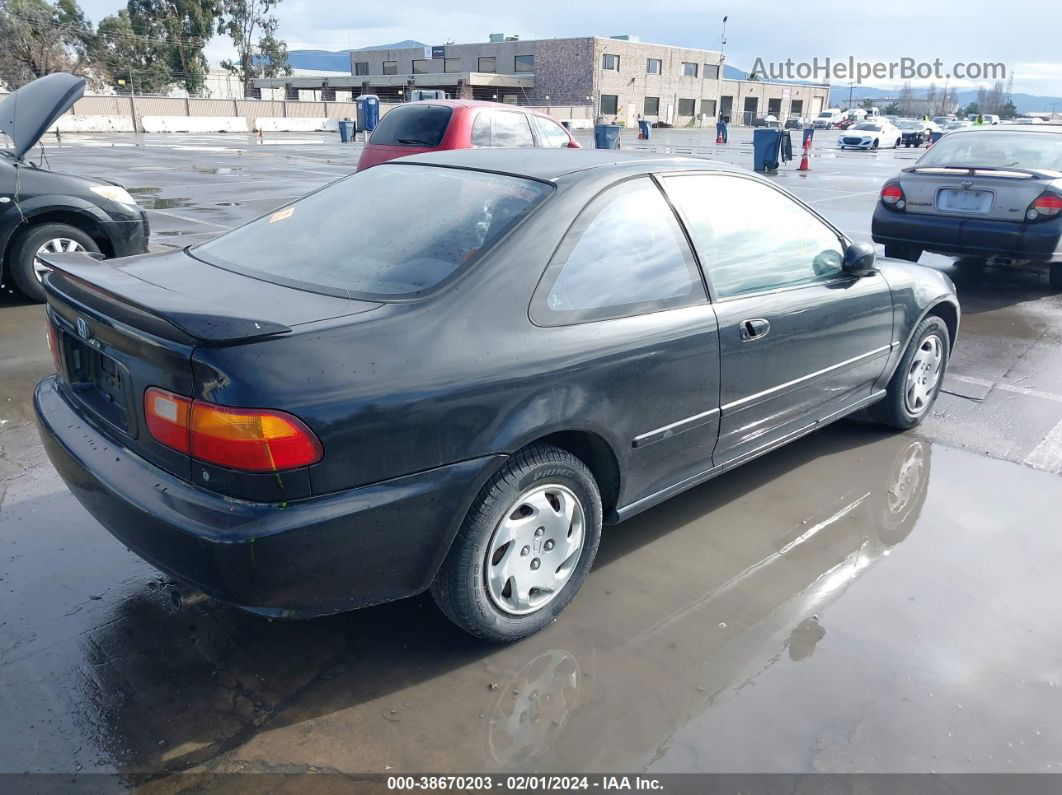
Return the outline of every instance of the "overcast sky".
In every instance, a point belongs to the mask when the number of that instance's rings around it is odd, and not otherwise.
[[[1044,10],[1053,6],[991,0],[930,0],[901,4],[887,2],[847,3],[825,0],[734,0],[724,3],[671,0],[539,0],[529,3],[477,0],[456,0],[389,2],[385,0],[282,0],[278,10],[281,36],[292,49],[310,48],[335,50],[415,39],[431,44],[484,41],[491,32],[515,33],[526,39],[631,33],[644,41],[713,49],[719,48],[722,16],[727,15],[727,63],[748,70],[759,56],[766,61],[810,61],[813,57],[888,62],[907,56],[923,62],[941,58],[947,70],[955,62],[1003,62],[1014,77],[1014,91],[1062,96],[1062,59],[1055,35],[1060,14]],[[87,14],[95,21],[122,5],[116,0],[80,0]],[[222,39],[214,39],[207,53],[213,64],[228,53]],[[884,85],[882,81],[867,80],[867,84]]]

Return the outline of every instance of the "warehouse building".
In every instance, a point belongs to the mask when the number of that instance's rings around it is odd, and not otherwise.
[[[280,78],[255,81],[258,88],[282,88],[288,98],[299,98],[299,92],[314,91],[316,99],[332,99],[336,91],[377,94],[383,102],[401,102],[423,89],[446,91],[448,96],[539,106],[593,106],[595,114],[633,126],[638,118],[679,126],[713,124],[717,115],[728,115],[735,124],[751,124],[755,118],[770,114],[783,121],[791,116],[812,117],[828,106],[828,85],[778,83],[724,78],[722,52],[643,43],[629,36],[526,40],[494,33],[488,42],[351,51],[351,76],[327,78]]]

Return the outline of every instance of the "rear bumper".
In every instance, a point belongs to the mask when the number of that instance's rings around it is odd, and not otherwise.
[[[397,599],[423,591],[430,585],[473,498],[504,456],[489,456],[346,491],[282,505],[240,501],[207,492],[172,476],[114,443],[69,405],[52,377],[41,382],[35,391],[34,404],[42,440],[51,461],[77,499],[117,539],[154,566],[217,599],[271,618],[302,618],[333,613]]]
[[[1038,261],[1057,261],[1060,257],[1059,246],[1062,235],[1062,218],[1038,223],[1024,223],[906,213],[889,210],[879,202],[875,209],[872,221],[872,237],[875,243],[909,246],[932,252],[956,256],[1000,256]]]

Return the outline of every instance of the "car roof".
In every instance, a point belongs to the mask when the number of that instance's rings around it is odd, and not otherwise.
[[[615,150],[573,149],[485,148],[435,151],[402,158],[395,163],[413,163],[491,171],[542,180],[554,180],[565,175],[593,169],[608,169],[625,172],[644,173],[673,169],[677,170],[692,169],[737,172],[746,171],[731,165],[703,158],[628,152]]]
[[[547,115],[528,107],[484,100],[460,99],[424,99],[410,102],[401,103],[395,110],[406,107],[425,106],[432,105],[456,108],[478,108],[483,107],[503,109],[511,111],[517,111],[533,115]]]
[[[1012,132],[1017,131],[1024,132],[1047,133],[1053,133],[1058,134],[1062,133],[1062,125],[1055,125],[1045,124],[1041,125],[1033,124],[1017,124],[1005,122],[999,125],[983,126],[969,126],[955,129],[956,132],[984,134],[995,133],[1005,131]]]

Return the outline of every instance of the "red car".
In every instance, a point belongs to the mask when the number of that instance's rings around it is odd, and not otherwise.
[[[581,148],[565,127],[547,115],[527,109],[499,103],[469,100],[427,100],[405,104],[386,113],[380,120],[363,150],[356,169],[360,171],[396,158],[430,151],[487,147]]]

